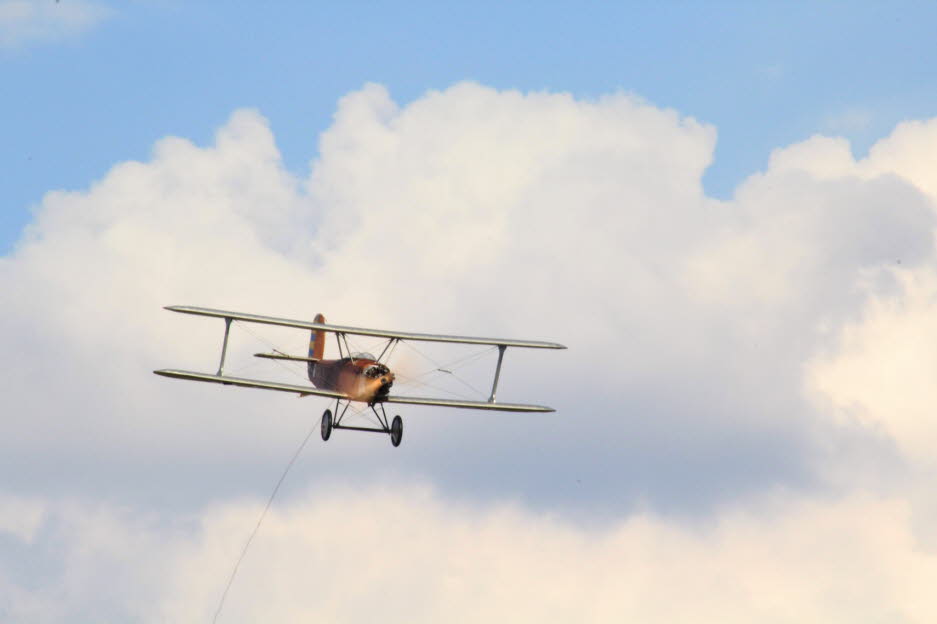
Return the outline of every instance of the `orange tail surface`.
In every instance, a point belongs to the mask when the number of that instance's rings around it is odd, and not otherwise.
[[[323,359],[325,344],[325,340],[326,332],[319,330],[311,330],[308,357],[319,360]],[[316,362],[308,362],[308,374],[311,381]],[[315,316],[314,323],[326,323],[325,318],[321,313]]]
[[[310,337],[309,352],[309,357],[317,359],[323,359],[325,344],[325,340],[326,332],[319,330],[313,330]],[[321,314],[317,314],[314,320],[315,323],[325,323],[325,317]]]

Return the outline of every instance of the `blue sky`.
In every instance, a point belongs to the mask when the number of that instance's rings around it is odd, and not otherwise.
[[[85,31],[53,41],[26,42],[0,51],[0,66],[7,95],[0,104],[3,133],[0,166],[9,173],[0,223],[0,247],[8,250],[29,218],[29,209],[49,189],[82,189],[120,160],[146,159],[155,140],[177,134],[204,143],[236,107],[256,107],[270,122],[288,168],[304,173],[340,97],[371,80],[385,85],[398,103],[405,104],[428,91],[468,79],[501,89],[562,91],[587,98],[622,90],[716,126],[719,134],[715,160],[703,179],[709,194],[727,198],[741,179],[765,167],[771,149],[820,133],[847,136],[859,154],[902,119],[932,116],[937,100],[937,70],[932,33],[937,7],[925,2],[886,3],[864,2],[783,3],[765,2],[566,3],[556,2],[480,3],[278,3],[259,9],[252,3],[160,2],[109,3],[110,14]]]

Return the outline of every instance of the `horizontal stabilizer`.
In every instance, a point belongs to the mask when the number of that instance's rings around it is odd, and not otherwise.
[[[387,403],[394,403],[446,407],[514,412],[554,412],[554,408],[536,405],[493,402],[457,400],[400,396],[388,396],[380,402]]]
[[[305,386],[225,376],[172,369],[163,369],[154,371],[155,374],[172,378],[217,383],[242,387],[271,390],[293,393],[303,396],[311,395],[339,399],[345,399],[346,395],[342,393],[320,389],[310,386]]]
[[[314,363],[320,361],[320,359],[306,356],[295,356],[277,353],[255,353],[254,356],[260,358],[291,361],[310,362]]]

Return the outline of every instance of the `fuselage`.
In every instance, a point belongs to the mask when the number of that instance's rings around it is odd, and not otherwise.
[[[316,388],[344,393],[350,400],[372,403],[379,402],[383,397],[387,396],[395,378],[394,373],[381,363],[369,357],[347,357],[336,360],[322,360],[309,364],[309,379]]]
[[[365,353],[352,354],[348,357],[335,360],[323,359],[325,347],[325,332],[321,330],[311,330],[309,347],[309,357],[314,359],[308,363],[308,377],[316,388],[343,393],[349,400],[366,402],[370,404],[380,401],[387,396],[394,380],[395,376],[387,367],[376,360],[373,355]],[[315,323],[325,323],[325,317],[321,314],[316,314]]]

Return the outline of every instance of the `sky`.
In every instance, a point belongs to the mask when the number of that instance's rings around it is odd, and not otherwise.
[[[291,455],[312,430],[238,570],[218,621],[511,621],[931,622],[936,614],[930,588],[937,569],[936,463],[937,335],[937,98],[932,37],[937,10],[927,3],[439,3],[251,4],[0,1],[0,74],[8,97],[0,99],[5,200],[0,217],[0,285],[6,295],[0,330],[6,353],[0,467],[0,620],[16,622],[211,621],[238,555]],[[150,373],[159,367],[215,371],[224,324],[163,311],[171,303],[203,306],[388,329],[557,341],[566,352],[508,350],[498,394],[500,400],[552,405],[554,415],[494,414],[408,406],[401,448],[380,437],[339,432],[324,444],[316,431],[325,400],[166,380]],[[497,352],[453,346],[405,345],[393,355],[400,394],[485,397]],[[304,351],[309,337],[291,330],[234,325],[228,373],[301,384],[302,370],[251,358],[259,350]]]

